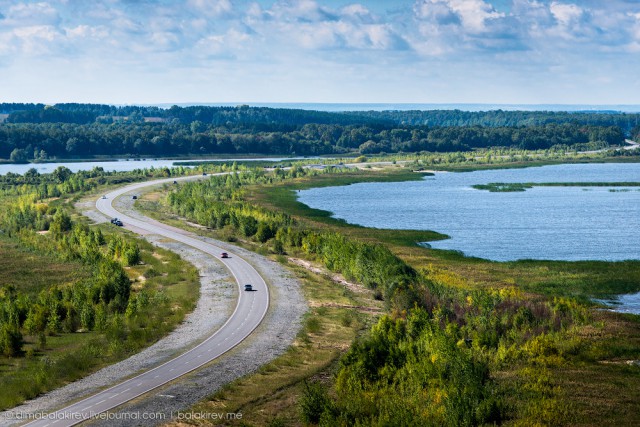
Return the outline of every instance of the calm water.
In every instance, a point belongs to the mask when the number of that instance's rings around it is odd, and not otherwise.
[[[175,162],[182,162],[190,160],[188,159],[175,160],[155,159],[146,159],[137,161],[131,160],[103,161],[75,162],[42,163],[30,164],[0,164],[0,176],[10,172],[22,175],[31,168],[35,168],[41,173],[50,173],[60,166],[64,166],[75,172],[82,170],[90,170],[96,167],[101,167],[106,171],[131,171],[136,169],[173,167]],[[251,158],[235,159],[231,158],[227,159],[192,159],[195,161],[232,161],[236,160],[241,161],[275,161],[302,159],[299,157],[294,158]]]
[[[299,193],[299,200],[312,207],[333,212],[335,217],[344,219],[348,222],[377,228],[433,230],[449,235],[451,239],[429,243],[434,248],[458,250],[467,255],[501,261],[524,259],[585,260],[615,260],[640,259],[640,192],[636,187],[613,192],[607,187],[538,187],[522,192],[492,193],[471,188],[474,184],[497,182],[588,182],[640,181],[640,164],[585,164],[581,165],[560,165],[521,169],[479,171],[467,173],[440,173],[417,182],[389,183],[366,183],[340,187],[310,189]]]

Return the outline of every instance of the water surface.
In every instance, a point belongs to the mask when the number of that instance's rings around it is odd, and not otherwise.
[[[303,159],[299,157],[292,158],[288,157],[286,158],[242,158],[188,159],[171,160],[161,159],[151,159],[133,160],[122,159],[111,161],[63,162],[16,164],[0,164],[0,175],[4,175],[10,172],[22,175],[30,169],[34,168],[41,174],[53,172],[57,167],[62,166],[69,168],[73,173],[83,170],[90,170],[96,167],[101,167],[106,171],[132,171],[136,169],[163,168],[167,167],[170,168],[176,166],[193,167],[174,163],[193,161],[204,162],[255,161],[272,161],[276,162],[286,160]]]
[[[570,164],[528,168],[479,171],[464,173],[438,173],[433,177],[426,177],[420,181],[396,183],[362,183],[348,186],[317,188],[299,192],[299,200],[311,207],[331,211],[337,217],[352,223],[376,228],[432,230],[449,235],[450,239],[429,243],[434,248],[457,250],[467,255],[500,261],[527,259],[620,261],[640,258],[640,192],[638,188],[602,187],[535,187],[524,192],[494,193],[473,189],[471,185],[498,182],[512,183],[535,182],[640,182],[640,164],[610,164]]]

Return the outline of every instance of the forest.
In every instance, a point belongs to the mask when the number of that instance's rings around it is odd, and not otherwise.
[[[625,136],[636,136],[640,131],[637,115],[610,113],[490,112],[472,113],[455,110],[422,112],[364,112],[342,113],[242,106],[236,107],[173,107],[166,109],[130,106],[122,107],[87,104],[60,104],[53,106],[37,104],[0,104],[0,113],[6,116],[4,123],[0,123],[0,158],[16,163],[71,158],[89,158],[95,156],[178,156],[228,154],[317,155],[468,151],[479,148],[502,147],[535,150],[560,146],[597,149],[624,144]]]

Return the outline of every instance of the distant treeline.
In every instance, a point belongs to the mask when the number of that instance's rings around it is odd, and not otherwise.
[[[285,130],[292,130],[297,126],[311,123],[320,124],[394,124],[391,120],[360,117],[355,114],[344,115],[339,113],[309,110],[242,106],[234,107],[193,106],[187,107],[173,106],[167,109],[151,106],[117,106],[94,104],[78,104],[72,103],[49,106],[42,104],[6,104],[0,104],[0,114],[9,114],[5,122],[12,123],[64,123],[87,124],[97,121],[104,122],[120,121],[141,122],[146,118],[158,118],[167,121],[176,121],[182,124],[189,124],[197,121],[207,125],[267,125]]]
[[[205,124],[222,125],[248,125],[253,124],[290,127],[308,124],[332,124],[351,125],[364,124],[442,127],[466,127],[471,126],[494,127],[510,127],[537,126],[569,123],[596,126],[616,126],[628,133],[634,128],[640,126],[640,114],[626,113],[611,111],[584,111],[574,112],[552,111],[512,111],[496,110],[475,112],[456,110],[409,110],[332,112],[294,109],[240,106],[234,107],[196,106],[183,107],[173,106],[166,109],[153,106],[115,106],[109,105],[68,103],[49,106],[41,104],[0,103],[0,114],[8,114],[6,121],[10,123],[42,123],[49,122],[86,124],[96,121],[123,120],[140,121],[145,118],[160,118],[167,121],[176,120],[183,124],[199,121]]]
[[[629,129],[637,120],[636,115],[532,112],[495,112],[473,113],[457,111],[335,113],[314,111],[247,107],[172,107],[168,109],[133,106],[120,107],[88,104],[60,104],[53,106],[38,104],[0,104],[0,113],[9,115],[0,127],[0,157],[17,162],[98,155],[167,156],[202,154],[286,154],[310,155],[356,153],[369,154],[425,151],[438,152],[467,151],[475,148],[498,147],[514,147],[522,149],[546,149],[555,146],[598,148],[622,144],[627,133],[637,134],[639,128]],[[428,124],[399,124],[406,113],[408,118],[427,117]]]
[[[390,121],[399,124],[414,126],[438,126],[442,127],[461,126],[505,127],[537,126],[568,123],[596,126],[613,126],[620,127],[625,132],[629,132],[640,125],[640,114],[633,114],[610,111],[595,112],[591,111],[566,112],[558,111],[512,111],[496,110],[475,112],[456,110],[431,110],[427,111],[412,110],[408,111],[358,111],[344,113],[358,118],[367,117],[373,120]]]

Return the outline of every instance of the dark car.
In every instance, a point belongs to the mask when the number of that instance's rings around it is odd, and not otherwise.
[[[132,198],[134,200],[138,199],[137,198],[137,195],[133,195]]]
[[[122,221],[121,221],[117,219],[113,222],[114,225],[119,226],[123,226],[123,225]]]
[[[247,284],[245,285],[244,286],[244,290],[247,291],[252,291],[254,290],[251,284]]]
[[[207,176],[207,173],[205,172],[202,173],[203,176]]]
[[[229,258],[228,253],[224,252],[221,253],[221,258]]]
[[[115,224],[118,220],[119,222],[118,218],[113,218],[109,221],[113,224]]]

